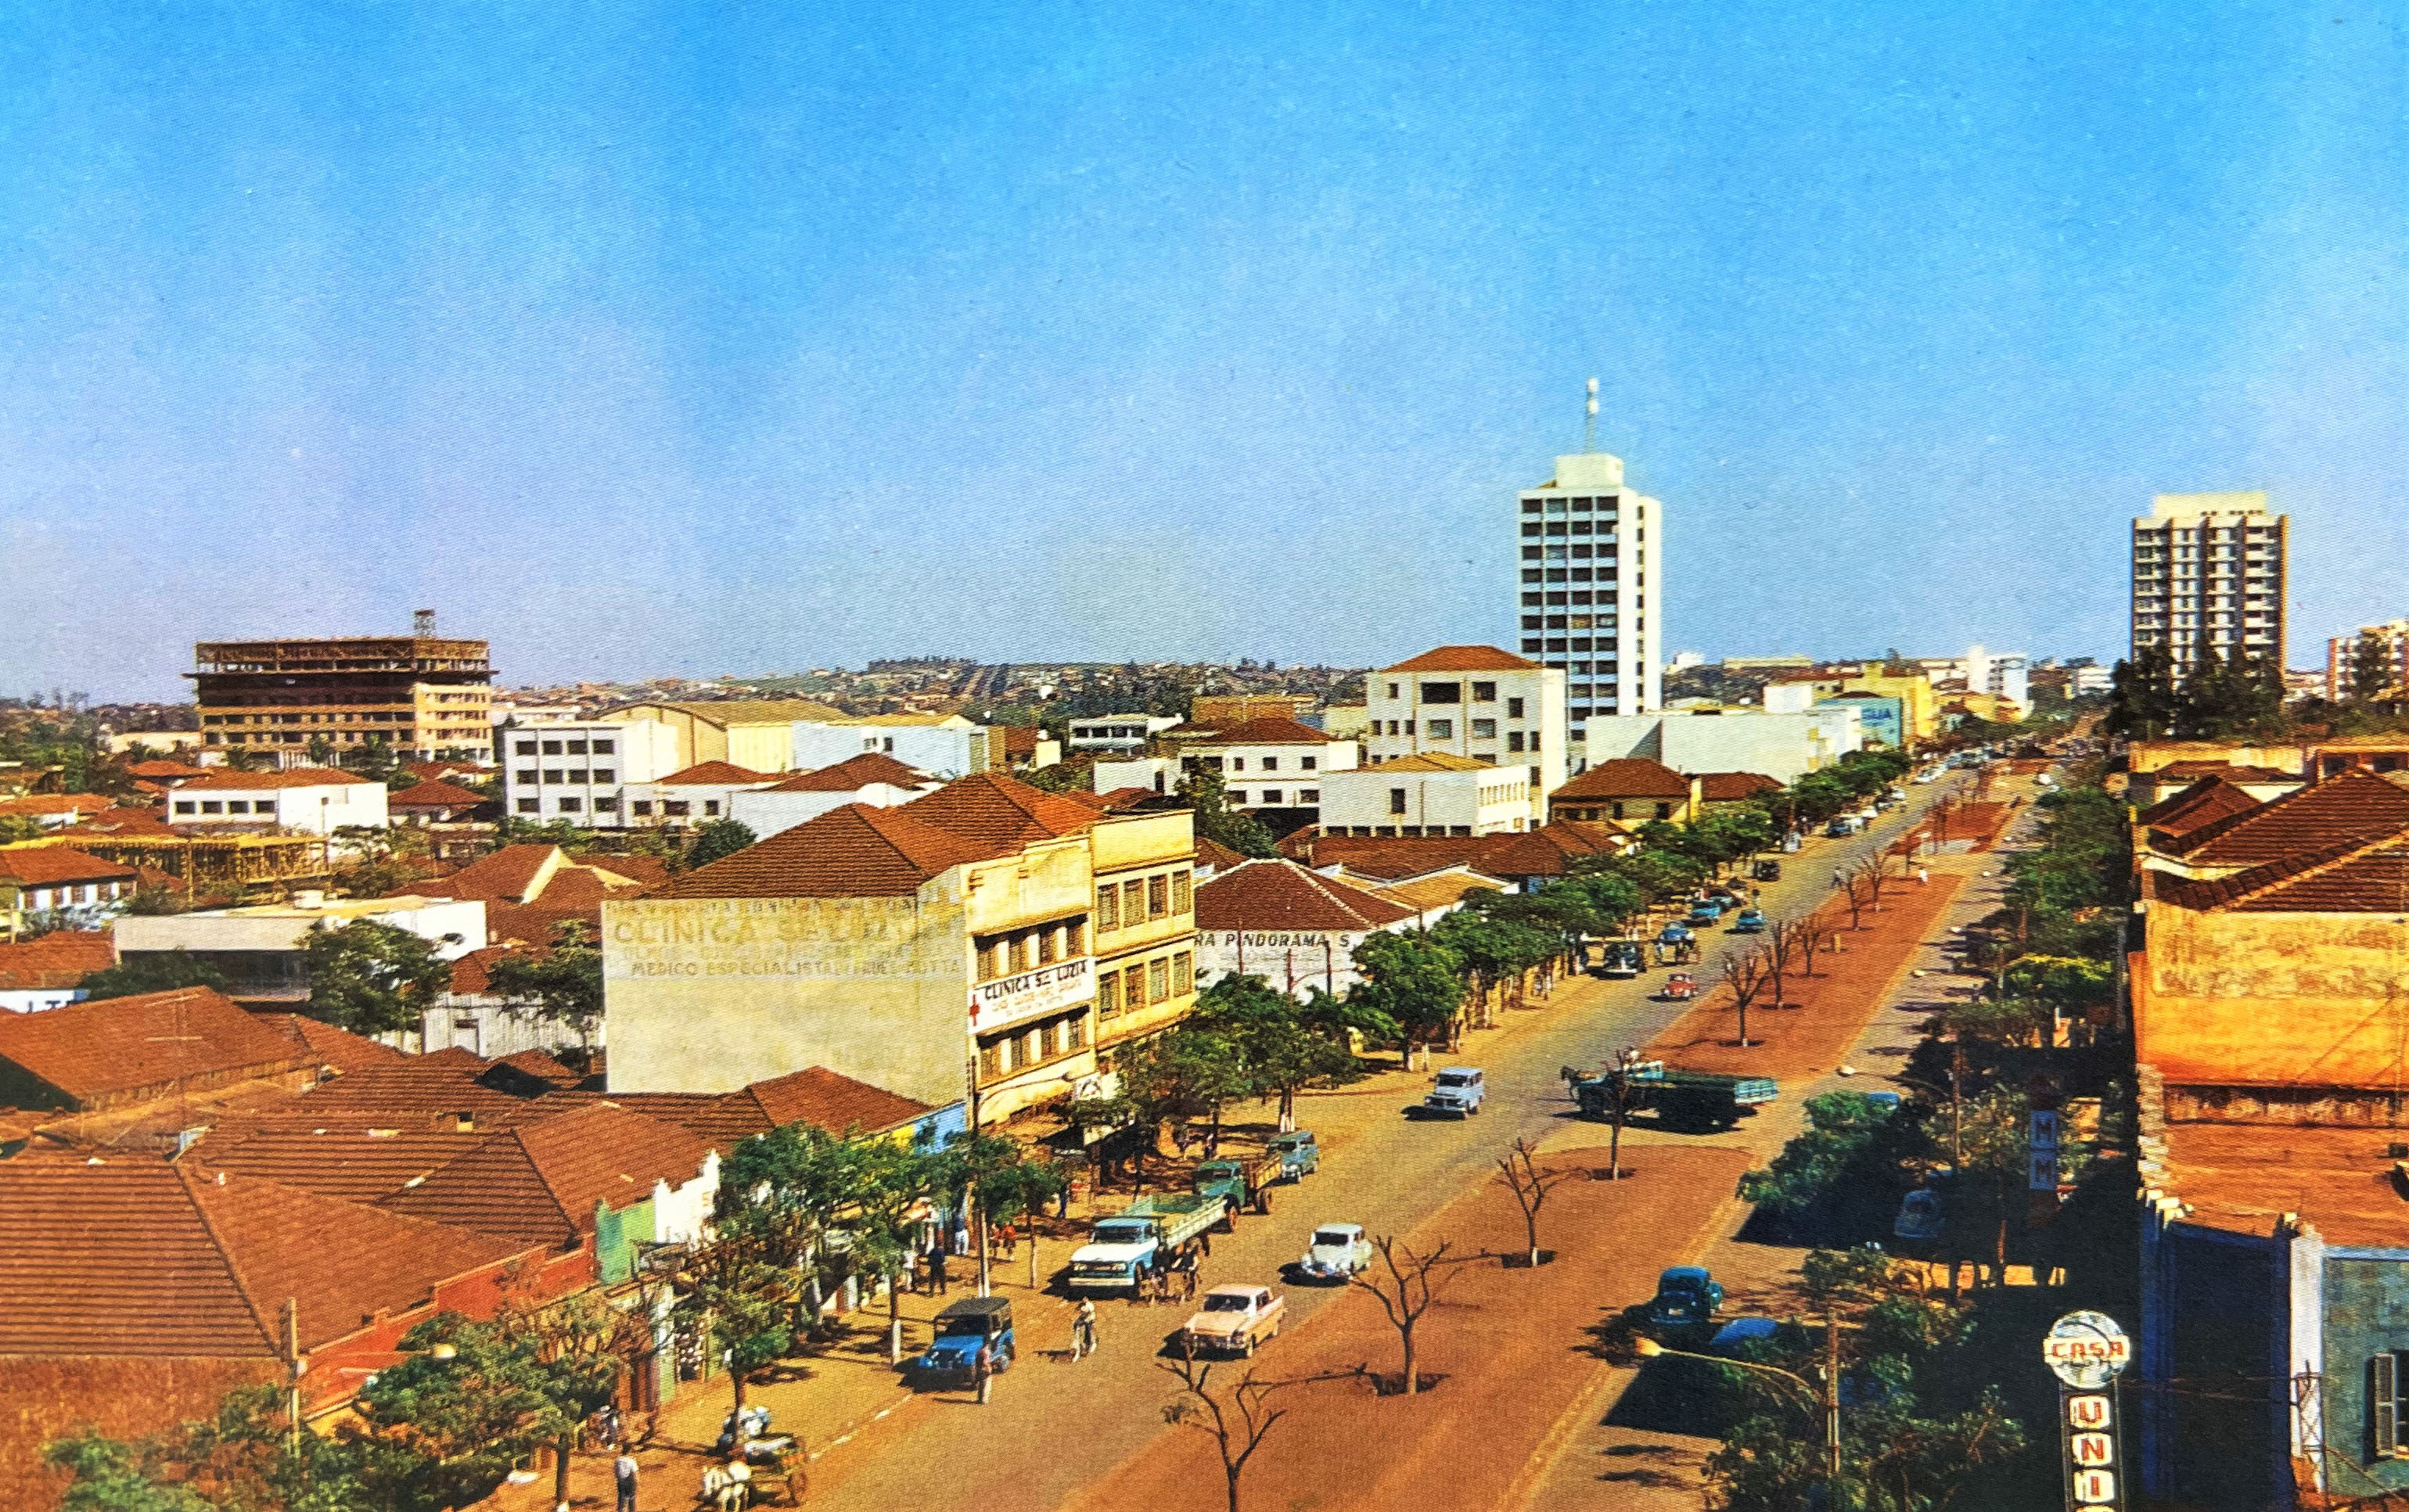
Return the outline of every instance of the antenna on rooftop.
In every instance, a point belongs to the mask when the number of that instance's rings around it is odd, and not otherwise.
[[[1599,410],[1598,389],[1598,379],[1594,376],[1587,380],[1583,450],[1586,454],[1596,453],[1595,438],[1596,423]]]
[[[413,637],[431,638],[436,635],[436,611],[432,609],[418,609],[413,615]]]

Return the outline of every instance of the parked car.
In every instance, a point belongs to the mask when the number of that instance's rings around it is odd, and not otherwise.
[[[1946,1227],[1940,1193],[1928,1188],[1919,1188],[1904,1194],[1894,1226],[1894,1234],[1897,1239],[1915,1241],[1935,1241],[1940,1238]]]
[[[1773,1339],[1779,1332],[1782,1324],[1774,1318],[1758,1316],[1746,1316],[1731,1319],[1718,1328],[1706,1346],[1705,1352],[1726,1358],[1744,1358],[1745,1346]]]
[[[1312,1130],[1298,1130],[1275,1135],[1268,1144],[1267,1156],[1278,1163],[1278,1173],[1281,1179],[1297,1180],[1319,1172],[1319,1149],[1316,1135]]]
[[[1676,972],[1668,974],[1663,987],[1657,995],[1660,1001],[1691,1001],[1696,997],[1695,974],[1684,972]]]
[[[1724,1299],[1724,1288],[1712,1279],[1707,1268],[1696,1266],[1675,1266],[1663,1271],[1648,1310],[1649,1321],[1661,1327],[1702,1326],[1711,1322]]]
[[[1767,922],[1762,911],[1753,907],[1742,909],[1730,927],[1731,932],[1738,934],[1764,932],[1767,927]]]
[[[924,1379],[974,1377],[979,1350],[988,1348],[991,1370],[998,1374],[1009,1369],[1014,1357],[1016,1342],[1009,1299],[1000,1296],[966,1298],[950,1303],[935,1318],[935,1339],[916,1361],[916,1373]]]
[[[1607,978],[1628,979],[1644,973],[1648,968],[1645,947],[1641,943],[1634,941],[1608,941],[1603,947],[1599,974]]]
[[[1343,1281],[1367,1268],[1374,1249],[1361,1224],[1347,1223],[1323,1224],[1314,1231],[1307,1249],[1296,1264],[1299,1278],[1321,1281]]]
[[[1434,1087],[1423,1101],[1422,1108],[1429,1113],[1468,1116],[1478,1115],[1485,1095],[1484,1075],[1480,1069],[1468,1067],[1451,1067],[1439,1071]]]
[[[1688,925],[1694,929],[1709,929],[1715,926],[1720,920],[1723,910],[1720,904],[1711,900],[1701,900],[1693,904],[1687,918]]]
[[[1204,1294],[1204,1306],[1183,1324],[1179,1340],[1192,1354],[1218,1353],[1251,1356],[1261,1343],[1278,1334],[1284,1317],[1285,1299],[1266,1287],[1242,1284],[1216,1286]]]
[[[1782,863],[1777,859],[1764,858],[1756,860],[1752,866],[1752,874],[1753,880],[1761,882],[1779,882],[1782,874]]]

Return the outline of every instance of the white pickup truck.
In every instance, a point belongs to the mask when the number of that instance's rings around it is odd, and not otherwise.
[[[1219,1353],[1251,1356],[1261,1342],[1277,1335],[1284,1318],[1285,1298],[1265,1287],[1250,1285],[1222,1285],[1206,1291],[1203,1307],[1186,1321],[1179,1335],[1182,1345],[1192,1354]]]

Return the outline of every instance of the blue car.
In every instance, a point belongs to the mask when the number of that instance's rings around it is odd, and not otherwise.
[[[1731,932],[1738,934],[1764,932],[1767,927],[1767,922],[1761,910],[1751,907],[1744,909],[1738,914],[1731,926]]]
[[[1651,1322],[1660,1327],[1683,1328],[1710,1324],[1724,1299],[1724,1288],[1712,1279],[1707,1268],[1696,1266],[1675,1266],[1662,1272],[1647,1315]]]
[[[950,1303],[935,1318],[935,1339],[915,1362],[916,1375],[931,1385],[949,1379],[969,1382],[975,1379],[977,1360],[982,1347],[988,1349],[991,1373],[1000,1374],[1009,1369],[1015,1354],[1016,1341],[1009,1299],[998,1296],[966,1298]]]

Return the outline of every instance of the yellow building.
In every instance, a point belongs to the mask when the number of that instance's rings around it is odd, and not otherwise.
[[[652,720],[665,725],[677,733],[678,753],[673,770],[711,761],[723,761],[757,772],[784,772],[794,769],[794,724],[839,721],[847,717],[829,706],[807,699],[638,703],[613,711],[606,718]]]
[[[285,765],[301,762],[313,740],[342,752],[378,743],[421,760],[489,756],[492,747],[489,647],[485,641],[440,639],[427,635],[373,638],[202,642],[195,645],[195,697],[204,747],[275,754]]]
[[[1929,678],[1922,673],[1897,675],[1869,670],[1847,678],[1840,691],[1859,691],[1900,699],[1909,741],[1930,740],[1939,730],[1939,702]]]
[[[721,1091],[815,1065],[942,1107],[974,1095],[981,1122],[992,1123],[1028,1106],[1097,1090],[1098,1048],[1167,1027],[1193,1005],[1192,829],[1187,812],[1112,816],[991,773],[965,779],[896,810],[849,804],[689,874],[643,900],[605,902],[602,944],[614,1089]]]

